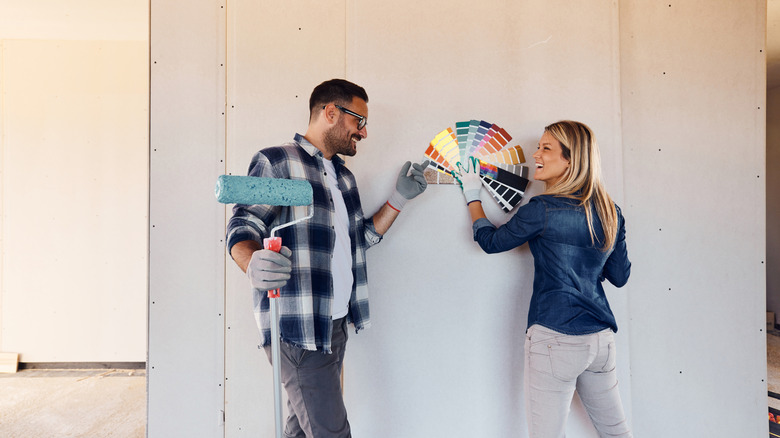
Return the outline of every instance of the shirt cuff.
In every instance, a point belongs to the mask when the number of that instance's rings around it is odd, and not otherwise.
[[[472,226],[474,238],[474,240],[476,240],[476,236],[479,229],[488,227],[492,228],[496,228],[495,227],[488,219],[484,218],[480,218],[473,222]]]
[[[377,232],[373,223],[373,219],[366,219],[364,224],[365,228],[365,234],[366,242],[368,243],[369,247],[374,245],[378,243],[382,240],[383,236]]]
[[[257,231],[250,227],[237,227],[237,228],[230,230],[226,239],[226,247],[228,254],[232,256],[231,252],[234,245],[239,242],[251,240],[260,243],[262,246],[263,238]]]

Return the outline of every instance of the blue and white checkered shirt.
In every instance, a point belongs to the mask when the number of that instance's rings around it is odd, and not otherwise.
[[[261,150],[255,154],[249,168],[249,176],[305,180],[312,184],[314,216],[310,219],[277,231],[284,245],[292,251],[292,273],[287,285],[281,288],[279,301],[280,333],[283,341],[306,350],[318,350],[331,353],[333,282],[331,274],[331,257],[335,242],[334,217],[335,209],[327,184],[322,153],[302,136],[297,133],[293,142]],[[355,178],[339,156],[331,159],[337,171],[338,184],[343,196],[349,216],[349,233],[352,244],[352,269],[354,279],[349,307],[348,321],[353,323],[357,332],[370,326],[365,250],[382,240],[382,236],[375,231],[372,219],[364,218]],[[263,238],[268,237],[273,227],[308,215],[308,206],[285,207],[264,205],[236,205],[227,227],[227,253],[239,241],[252,240],[262,244]],[[255,289],[253,293],[255,318],[263,336],[263,345],[270,345],[270,313],[267,292]]]

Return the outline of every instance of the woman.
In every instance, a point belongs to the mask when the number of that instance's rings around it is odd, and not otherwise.
[[[627,282],[631,265],[627,255],[623,215],[602,186],[600,172],[600,156],[595,138],[589,127],[579,122],[561,121],[546,127],[534,156],[536,167],[534,179],[546,182],[546,192],[532,198],[503,226],[496,228],[486,218],[479,198],[481,186],[477,161],[471,157],[458,174],[473,223],[474,238],[486,253],[495,253],[509,250],[528,242],[534,261],[535,274],[525,344],[525,389],[528,426],[531,437],[562,437],[575,388],[600,436],[631,437],[617,386],[614,333],[617,325],[601,284],[605,278],[619,288]]]

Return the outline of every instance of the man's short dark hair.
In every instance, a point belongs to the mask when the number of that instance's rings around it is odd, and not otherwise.
[[[354,97],[358,97],[368,103],[368,97],[364,88],[346,80],[342,79],[333,79],[324,82],[315,87],[312,93],[309,101],[310,117],[323,106],[331,103],[335,103],[341,105],[349,105]]]

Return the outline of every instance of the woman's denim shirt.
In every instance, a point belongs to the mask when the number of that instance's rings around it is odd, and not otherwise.
[[[594,207],[592,214],[594,234],[597,239],[595,246],[591,241],[584,209],[577,200],[549,195],[539,195],[532,198],[527,205],[520,207],[515,215],[504,225],[497,228],[484,218],[479,219],[473,223],[474,238],[486,253],[496,253],[510,250],[527,242],[534,257],[535,273],[527,327],[537,324],[565,334],[578,335],[594,333],[610,327],[616,333],[617,325],[601,284],[606,279],[619,288],[625,285],[630,274],[631,263],[628,259],[625,238],[625,223],[620,209],[616,205],[618,217],[618,230],[615,243],[610,251],[602,252],[600,243],[604,239],[601,223]]]

